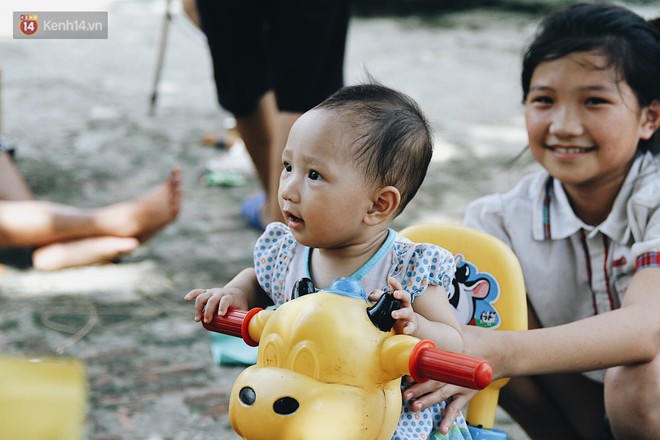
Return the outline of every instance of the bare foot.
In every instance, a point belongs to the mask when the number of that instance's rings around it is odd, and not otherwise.
[[[115,235],[121,237],[133,237],[143,242],[149,239],[165,226],[175,220],[181,208],[181,171],[179,167],[174,167],[167,180],[140,197],[129,201],[112,205],[98,210],[96,215],[97,223],[108,233],[105,235]]]
[[[32,257],[33,261],[33,267],[40,270],[52,270],[110,262],[125,254],[132,252],[141,244],[136,238],[128,237],[94,237],[46,245],[35,250]]]

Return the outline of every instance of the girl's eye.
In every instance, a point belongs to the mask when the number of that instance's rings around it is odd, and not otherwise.
[[[550,97],[546,96],[536,96],[538,97],[533,97],[530,101],[533,103],[544,105],[549,105],[553,103],[553,101]]]
[[[317,180],[321,179],[321,175],[316,171],[314,170],[310,170],[308,174],[308,178],[311,180]]]
[[[284,171],[289,172],[291,172],[292,168],[292,167],[289,163],[285,162],[283,164]]]
[[[585,104],[589,106],[597,105],[606,103],[607,102],[605,99],[597,97],[586,98]]]

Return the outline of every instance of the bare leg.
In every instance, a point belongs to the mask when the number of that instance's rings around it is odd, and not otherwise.
[[[276,221],[282,221],[282,216],[278,201],[278,197],[279,181],[282,169],[282,152],[284,151],[290,130],[295,121],[300,117],[301,113],[281,112],[278,116],[277,123],[277,130],[274,143],[272,145],[270,157],[271,163],[271,167],[270,180],[267,193],[267,199],[262,217],[264,224]]]
[[[80,239],[59,243],[55,243],[41,247],[35,250],[32,256],[33,267],[40,270],[56,270],[71,267],[84,266],[110,262],[137,249],[140,243],[138,239],[130,237],[116,237],[108,236]]]
[[[660,413],[660,400],[658,395],[660,391],[660,355],[657,355],[653,361],[639,364],[615,367],[608,370],[605,380],[605,398],[607,411],[613,431],[618,439],[648,439],[657,438],[660,428],[660,421],[658,417]]]
[[[33,262],[37,268],[52,269],[109,261],[133,250],[142,242],[148,239],[176,218],[180,209],[181,200],[180,179],[180,169],[174,168],[169,179],[138,198],[96,209],[84,209],[42,201],[0,201],[0,247],[17,247],[30,246],[38,248],[33,257]]]
[[[173,221],[179,214],[181,203],[181,172],[178,167],[173,169],[168,180],[157,186],[139,198],[97,209],[94,214],[95,225],[107,233],[102,235],[112,235],[126,237],[133,237],[143,242],[149,239],[165,226]]]
[[[184,12],[188,17],[193,24],[198,28],[200,28],[200,20],[197,8],[196,0],[182,0],[182,4]]]
[[[277,107],[274,93],[271,91],[265,94],[261,99],[254,113],[248,116],[236,117],[236,124],[237,128],[255,167],[259,179],[264,189],[268,188],[271,170],[269,159],[269,152],[275,136],[276,128]]]
[[[270,90],[262,97],[255,112],[247,117],[236,117],[237,127],[255,167],[260,181],[267,195],[267,200],[261,216],[263,224],[282,219],[278,203],[278,195],[279,179],[281,171],[281,156],[285,146],[291,126],[300,115],[299,113],[279,112],[274,93]]]
[[[0,200],[33,200],[34,196],[29,188],[20,172],[19,172],[10,156],[4,151],[0,151]]]

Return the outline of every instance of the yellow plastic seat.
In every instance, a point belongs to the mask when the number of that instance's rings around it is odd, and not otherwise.
[[[86,375],[82,362],[74,359],[0,356],[0,439],[76,440],[83,438],[87,395]]]
[[[526,292],[522,271],[518,259],[510,248],[502,241],[486,233],[460,225],[446,224],[419,224],[403,229],[400,234],[415,242],[423,242],[436,244],[452,252],[457,258],[457,267],[464,266],[456,273],[465,276],[467,272],[471,278],[468,282],[474,286],[480,280],[484,280],[477,296],[484,297],[484,286],[489,284],[489,304],[480,304],[476,307],[470,324],[493,328],[497,330],[528,330],[527,315]],[[500,389],[510,380],[503,378],[492,383],[486,388],[478,393],[470,402],[466,416],[469,425],[489,430],[493,428]],[[475,304],[487,298],[475,298]],[[491,298],[494,291],[497,298]],[[466,262],[472,265],[465,266]]]

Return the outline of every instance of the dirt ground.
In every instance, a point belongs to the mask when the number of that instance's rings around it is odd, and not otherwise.
[[[204,39],[182,16],[178,2],[173,2],[174,16],[169,29],[155,115],[149,111],[164,16],[165,0],[83,0],[60,2],[67,7],[54,7],[51,1],[11,1],[0,4],[0,66],[2,70],[2,134],[17,147],[17,161],[38,198],[90,207],[133,197],[165,178],[174,163],[184,168],[184,201],[180,218],[135,253],[116,264],[47,273],[10,263],[0,266],[0,352],[7,354],[58,355],[79,358],[86,364],[89,387],[89,408],[85,430],[88,440],[237,439],[227,420],[228,391],[241,368],[215,365],[210,357],[209,334],[193,321],[192,308],[181,297],[192,288],[221,284],[251,262],[251,249],[259,233],[246,227],[239,215],[240,200],[259,189],[251,167],[239,143],[227,153],[200,143],[202,135],[221,126],[222,115],[216,103],[210,63]],[[367,74],[416,98],[430,119],[437,136],[436,154],[426,183],[394,227],[425,221],[460,221],[465,204],[478,195],[507,188],[532,165],[510,162],[525,145],[518,80],[520,52],[530,36],[537,17],[476,9],[433,18],[354,18],[350,26],[345,71],[348,84],[364,80]],[[11,32],[11,13],[27,6],[33,11],[92,10],[109,12],[108,40],[13,40]],[[203,187],[198,178],[208,169],[240,172],[247,182],[237,187]],[[514,440],[528,438],[501,412],[496,423]],[[660,8],[647,6],[639,9],[647,15],[660,15]]]

